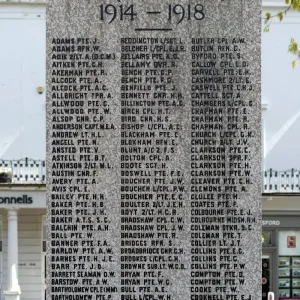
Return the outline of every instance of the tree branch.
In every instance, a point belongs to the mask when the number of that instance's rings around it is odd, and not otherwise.
[[[292,2],[287,8],[285,11],[284,11],[280,13],[285,14],[291,9],[292,5]],[[271,16],[268,18],[261,18],[264,20],[269,20],[275,17],[278,17],[278,14]]]

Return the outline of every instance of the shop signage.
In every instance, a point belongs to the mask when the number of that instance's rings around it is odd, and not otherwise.
[[[0,197],[0,204],[31,204],[33,203],[33,199],[27,195],[22,195],[24,196],[14,197]]]
[[[300,220],[299,216],[292,216],[286,215],[288,216],[264,216],[262,222],[262,226],[265,227],[270,227],[291,228],[295,228],[300,227]]]
[[[280,221],[278,220],[263,220],[262,222],[262,226],[278,226],[280,225]]]

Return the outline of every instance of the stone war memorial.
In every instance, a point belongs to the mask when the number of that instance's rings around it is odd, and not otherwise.
[[[261,296],[261,81],[260,69],[261,3],[257,0],[177,0],[48,0],[47,9],[47,220],[47,300],[258,300]]]

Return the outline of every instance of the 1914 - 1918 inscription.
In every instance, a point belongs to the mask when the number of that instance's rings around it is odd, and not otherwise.
[[[260,298],[260,222],[261,218],[260,195],[260,1],[221,0],[211,1],[179,1],[173,4],[166,1],[109,1],[49,0],[47,11],[47,117],[48,248],[47,269],[47,298],[53,300],[109,299],[132,300],[252,300]]]

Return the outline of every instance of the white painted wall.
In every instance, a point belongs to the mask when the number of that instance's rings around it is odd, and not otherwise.
[[[7,4],[8,0],[0,0],[0,39],[5,42],[5,47],[0,47],[0,105],[1,109],[0,128],[0,158],[15,159],[26,157],[41,159],[45,159],[45,94],[39,95],[35,89],[39,86],[45,86],[45,5],[40,4],[46,0],[13,0],[14,4]],[[299,29],[300,25],[300,14],[295,12],[289,12],[281,22],[274,18],[269,33],[262,33],[262,103],[268,103],[268,108],[265,113],[265,131],[266,147],[265,168],[271,168],[279,170],[284,170],[292,168],[300,168],[300,145],[298,141],[300,129],[300,103],[299,90],[300,68],[292,69],[291,64],[295,57],[287,53],[290,38],[294,37],[300,43]],[[263,0],[263,17],[267,10],[273,14],[283,9],[284,0]]]
[[[22,213],[18,216],[18,243],[19,253],[18,251],[19,259],[19,283],[21,291],[20,300],[38,300],[43,299],[44,285],[44,281],[42,277],[42,217],[32,212],[32,215],[29,209],[26,210],[26,214]],[[5,215],[3,217],[3,253],[2,257],[3,263],[3,284],[2,291],[5,291],[7,287],[7,219]]]
[[[45,41],[46,37],[45,24],[45,5],[23,4],[19,5],[15,4],[2,4],[3,0],[0,4],[0,38],[1,42],[0,53],[0,105],[1,109],[0,128],[0,158],[7,159],[19,159],[25,157],[37,159],[45,159],[45,94],[39,95],[36,88],[40,86],[45,87]]]
[[[283,196],[270,196],[268,197],[266,196],[262,198],[262,207],[263,211],[278,211],[279,215],[286,211],[295,212],[293,213],[299,212],[299,207],[300,197],[298,196],[285,196],[281,195]]]
[[[264,113],[265,123],[265,133],[267,154],[265,160],[265,166],[267,169],[272,168],[276,170],[285,170],[293,168],[300,169],[300,92],[299,88],[300,76],[300,61],[298,67],[293,69],[291,64],[295,57],[288,53],[288,46],[292,37],[300,44],[300,37],[299,33],[300,25],[300,13],[290,11],[280,23],[275,17],[272,22],[269,33],[262,33],[262,103],[268,103],[268,110]],[[267,11],[273,15],[285,9],[282,5],[286,2],[283,0],[270,0],[268,1],[263,1],[263,17]]]

